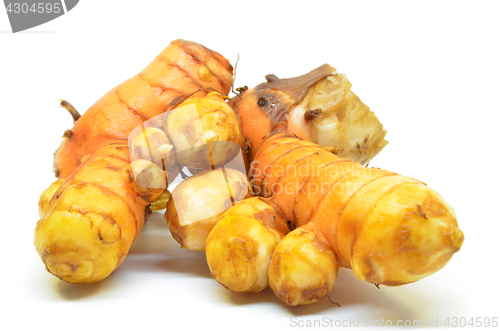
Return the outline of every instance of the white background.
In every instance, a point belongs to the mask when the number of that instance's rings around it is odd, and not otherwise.
[[[321,1],[109,1],[85,0],[61,18],[23,32],[12,35],[5,10],[0,9],[0,72],[2,207],[1,250],[2,324],[45,330],[117,329],[156,330],[199,329],[213,327],[224,330],[251,329],[287,329],[314,319],[341,321],[369,319],[375,321],[422,320],[424,326],[438,318],[441,326],[447,317],[499,317],[498,299],[499,172],[498,139],[500,75],[500,1],[351,1],[347,2]],[[329,297],[341,307],[325,299],[313,305],[291,308],[280,302],[269,289],[257,294],[231,293],[212,279],[203,253],[182,250],[171,237],[161,214],[151,216],[125,262],[107,280],[91,285],[65,284],[47,273],[33,246],[33,230],[38,219],[37,203],[40,193],[53,181],[52,154],[60,143],[62,133],[72,126],[72,119],[58,104],[60,98],[66,99],[83,112],[110,89],[141,70],[173,40],[178,38],[196,41],[222,54],[234,64],[239,55],[235,87],[259,84],[269,72],[283,78],[301,75],[327,62],[347,75],[353,85],[352,89],[376,114],[387,130],[390,144],[369,164],[422,180],[439,192],[456,210],[460,227],[466,235],[464,245],[443,270],[414,284],[379,289],[355,278],[350,270],[342,270]]]

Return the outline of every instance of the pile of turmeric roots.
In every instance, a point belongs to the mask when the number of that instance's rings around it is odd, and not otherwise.
[[[225,287],[235,291],[259,292],[269,285],[277,296],[289,305],[309,304],[324,298],[333,287],[339,267],[351,268],[357,278],[376,284],[392,286],[414,282],[441,269],[461,247],[465,236],[458,227],[454,211],[439,194],[418,180],[388,171],[363,166],[384,148],[386,131],[370,109],[353,93],[348,79],[326,64],[300,77],[282,79],[268,74],[265,82],[251,89],[245,86],[237,89],[233,98],[227,97],[233,86],[233,67],[223,56],[194,42],[175,40],[144,70],[107,93],[81,116],[67,103],[62,104],[74,114],[74,127],[67,131],[55,155],[54,166],[57,179],[41,196],[39,204],[40,217],[35,230],[35,246],[48,272],[69,283],[92,283],[106,278],[122,263],[143,225],[148,211],[165,209],[165,219],[174,239],[183,247],[193,250],[205,250],[208,266],[214,278]]]

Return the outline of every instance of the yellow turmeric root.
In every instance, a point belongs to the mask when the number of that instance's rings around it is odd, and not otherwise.
[[[35,229],[35,246],[37,251],[49,272],[65,281],[73,283],[92,283],[103,279],[118,267],[125,257],[143,225],[145,217],[145,208],[162,193],[164,189],[152,189],[138,188],[135,183],[126,140],[116,140],[98,150],[79,166],[55,192],[47,205],[45,214],[38,222]]]
[[[235,205],[221,215],[207,237],[205,246],[207,262],[214,278],[221,284],[230,290],[244,292],[259,292],[268,286],[268,268],[271,256],[277,244],[289,231],[284,215],[270,199],[259,197],[253,197],[244,200]]]

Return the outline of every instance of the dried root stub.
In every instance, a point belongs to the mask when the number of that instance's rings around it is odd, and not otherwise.
[[[230,290],[244,292],[259,292],[268,286],[268,268],[271,256],[277,244],[289,231],[284,215],[270,199],[258,197],[253,197],[240,202],[222,214],[206,239],[206,254],[207,262],[213,276],[217,281]]]
[[[287,133],[329,148],[343,158],[365,164],[382,150],[388,143],[385,139],[386,132],[372,111],[350,90],[351,85],[346,76],[337,72],[335,68],[326,64],[306,74],[295,78],[279,79],[273,75],[266,76],[268,82],[263,83],[252,89],[245,90],[231,99],[229,103],[241,118],[243,134],[251,145],[247,154],[249,163],[253,160],[260,147],[268,137],[278,133]]]
[[[167,205],[168,202],[171,196],[171,193],[167,190],[169,189],[165,189],[158,199],[157,199],[150,204],[149,209],[152,211],[158,211],[166,209]]]
[[[165,217],[170,231],[173,237],[182,247],[197,251],[203,251],[208,234],[217,221],[219,216],[226,210],[240,201],[251,196],[252,192],[245,174],[233,169],[224,167],[213,170],[209,169],[199,172],[177,185],[171,193],[171,197],[168,202]]]

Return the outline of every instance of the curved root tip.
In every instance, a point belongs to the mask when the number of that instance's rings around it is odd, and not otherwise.
[[[60,106],[64,108],[70,113],[73,118],[73,122],[76,123],[76,122],[81,116],[74,106],[73,106],[68,102],[65,100],[60,99]]]
[[[333,304],[339,306],[337,307],[341,307],[341,305],[339,303],[335,302],[332,301],[329,295],[327,296],[329,301]]]

